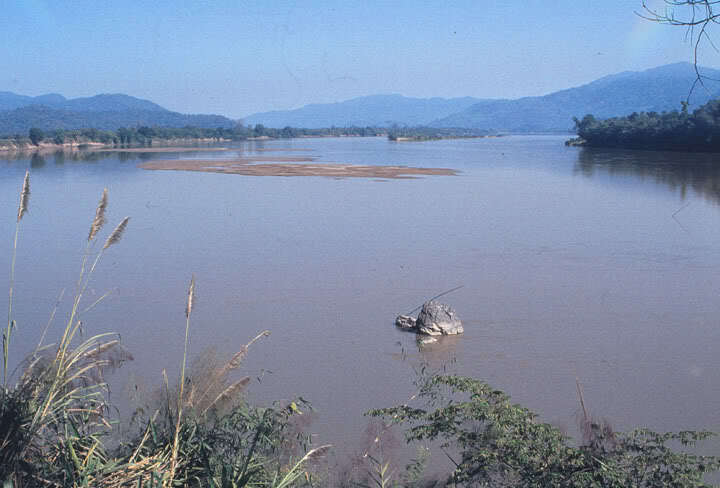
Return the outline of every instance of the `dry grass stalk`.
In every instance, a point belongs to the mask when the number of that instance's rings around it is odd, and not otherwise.
[[[231,369],[237,369],[240,365],[243,359],[246,354],[249,347],[255,342],[261,338],[266,337],[270,335],[270,330],[264,330],[250,341],[248,344],[244,345],[242,349],[228,362],[228,367]]]
[[[104,188],[102,196],[100,200],[96,209],[96,213],[90,229],[88,237],[88,242],[94,239],[106,221],[105,218],[105,212],[107,207],[108,201],[108,192],[107,188]]]
[[[167,485],[172,487],[176,470],[179,446],[179,440],[183,409],[183,399],[186,369],[190,320],[195,294],[195,278],[193,274],[189,288],[187,302],[185,311],[186,317],[186,322],[184,348],[179,388],[177,412],[178,412],[171,456],[170,471]]]
[[[20,222],[24,214],[28,211],[30,192],[29,171],[26,171],[20,197],[20,201],[18,209],[17,222]]]
[[[28,211],[30,191],[29,171],[26,171],[20,196],[20,200],[18,209],[11,264],[9,293],[8,302],[8,316],[7,327],[3,334],[3,386],[7,385],[7,372],[9,365],[9,360],[10,342],[13,328],[15,327],[15,322],[13,319],[13,302],[15,274],[15,269],[20,222],[24,214]]]
[[[264,330],[249,342],[241,347],[239,351],[235,353],[227,363],[221,368],[214,371],[208,384],[204,391],[198,400],[198,404],[201,404],[204,399],[210,394],[212,390],[225,382],[227,376],[230,372],[239,368],[248,352],[250,346],[259,339],[270,335],[270,331]],[[205,409],[205,411],[211,406],[216,402],[212,402],[210,406]]]
[[[250,377],[247,376],[234,383],[221,392],[204,410],[202,413],[205,414],[206,412],[220,403],[225,401],[230,400],[242,392],[246,388],[250,381]]]
[[[606,449],[615,447],[616,443],[616,434],[611,424],[606,419],[598,420],[593,418],[586,407],[582,385],[577,377],[576,380],[576,387],[582,412],[582,419],[579,419],[579,425],[582,435],[584,444],[596,448],[601,447]]]
[[[324,445],[307,452],[287,473],[279,482],[273,484],[274,487],[279,488],[288,488],[294,485],[295,481],[305,474],[307,480],[308,472],[301,469],[306,462],[314,461],[325,455],[332,446],[333,445]]]
[[[118,340],[113,340],[102,344],[95,348],[85,353],[84,356],[86,358],[96,358],[100,355],[109,350],[119,345],[120,341]]]
[[[300,463],[316,461],[325,456],[332,447],[329,443],[328,445],[324,445],[317,448],[311,450],[307,452],[303,458],[301,459]]]
[[[271,334],[267,329],[259,334],[254,338],[247,344],[242,346],[240,350],[229,360],[220,372],[219,376],[223,376],[230,371],[239,368],[251,345],[258,340],[263,337],[269,336]]]
[[[119,242],[127,226],[130,217],[125,217],[112,232],[106,241],[103,247],[103,250],[107,249],[110,246]]]

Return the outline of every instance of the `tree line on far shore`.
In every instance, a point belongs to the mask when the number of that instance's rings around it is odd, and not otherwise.
[[[121,127],[116,130],[101,130],[93,128],[84,129],[44,131],[38,128],[31,128],[26,135],[16,134],[0,138],[0,144],[4,142],[19,146],[30,144],[37,146],[43,143],[62,145],[68,143],[76,144],[91,143],[100,143],[110,145],[152,145],[153,140],[175,140],[179,139],[196,140],[242,140],[261,137],[276,138],[285,138],[323,136],[376,136],[386,134],[386,129],[371,127],[352,127],[317,129],[310,129],[286,127],[281,129],[265,127],[261,124],[246,126],[240,124],[233,128],[171,127]]]
[[[628,116],[611,118],[600,120],[589,114],[580,120],[575,118],[575,127],[582,144],[589,146],[643,149],[720,152],[720,99],[713,100],[691,112],[688,109],[688,104],[682,101],[682,109],[668,112],[635,112]]]
[[[240,124],[233,128],[206,128],[189,126],[180,128],[170,127],[121,127],[116,130],[102,130],[94,128],[85,129],[44,131],[39,128],[31,128],[26,135],[18,134],[4,137],[0,136],[0,145],[20,147],[29,146],[38,146],[43,143],[61,145],[66,144],[79,145],[93,143],[117,146],[150,146],[155,142],[178,140],[198,141],[243,140],[258,138],[285,139],[301,137],[335,137],[352,136],[363,137],[386,136],[391,140],[431,140],[436,139],[486,136],[491,133],[485,130],[454,128],[404,127],[335,127],[316,129],[285,127],[281,129],[265,127],[261,124],[246,126]]]

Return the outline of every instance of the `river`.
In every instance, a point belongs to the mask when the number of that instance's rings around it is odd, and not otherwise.
[[[121,242],[108,250],[91,281],[87,304],[109,290],[110,296],[82,317],[86,334],[116,330],[134,358],[113,375],[113,396],[121,405],[128,396],[161,384],[163,368],[173,377],[179,369],[184,337],[184,303],[191,274],[198,280],[198,297],[191,324],[191,358],[210,348],[225,359],[263,329],[272,334],[253,345],[240,373],[254,377],[247,395],[257,403],[303,396],[316,408],[307,427],[318,441],[358,449],[368,421],[363,411],[403,403],[414,393],[414,371],[421,365],[484,379],[570,434],[577,432],[578,401],[575,380],[581,382],[589,409],[621,430],[642,425],[656,430],[720,429],[720,299],[720,168],[715,155],[567,148],[559,136],[511,136],[499,138],[396,143],[380,138],[300,139],[241,143],[229,154],[297,155],[328,163],[452,168],[458,175],[401,179],[250,176],[141,169],[138,164],[159,158],[228,158],[228,152],[55,154],[0,160],[0,235],[6,236],[0,269],[9,270],[18,194],[24,172],[30,169],[32,189],[30,210],[21,223],[15,286],[16,354],[34,347],[62,288],[72,292],[94,209],[104,187],[109,189],[108,219],[113,225],[129,214],[131,221]],[[414,336],[393,327],[395,315],[412,310],[430,296],[463,285],[442,299],[455,308],[466,326],[464,334],[419,349]],[[67,309],[66,297],[48,337],[56,337]]]

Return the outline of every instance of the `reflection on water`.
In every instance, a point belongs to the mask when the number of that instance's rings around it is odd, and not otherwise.
[[[716,204],[720,204],[720,154],[616,150],[593,148],[583,148],[579,151],[575,171],[587,177],[592,177],[600,171],[616,178],[636,177],[644,180],[649,179],[666,186],[674,192],[678,192],[684,200],[689,188]]]
[[[38,153],[34,153],[31,158],[30,163],[31,168],[34,169],[39,169],[45,166],[46,163],[45,158]]]

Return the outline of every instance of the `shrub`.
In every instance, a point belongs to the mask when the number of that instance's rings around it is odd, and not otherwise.
[[[720,457],[693,454],[670,446],[690,446],[713,435],[709,432],[684,432],[660,434],[643,429],[624,434],[616,434],[591,421],[589,443],[576,447],[555,427],[538,421],[536,414],[521,406],[512,404],[507,395],[483,382],[467,377],[437,375],[421,378],[419,398],[424,399],[429,408],[416,408],[405,405],[371,411],[370,415],[385,417],[396,423],[411,425],[406,433],[408,441],[440,441],[443,449],[458,453],[459,459],[453,460],[455,468],[448,480],[450,486],[577,487],[704,487],[703,479],[706,474],[720,470]]]

